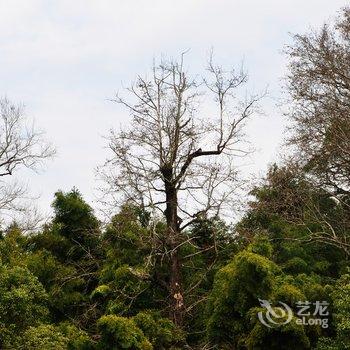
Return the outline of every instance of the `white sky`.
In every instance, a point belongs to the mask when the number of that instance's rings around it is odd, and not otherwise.
[[[249,127],[249,138],[258,149],[248,170],[256,173],[265,171],[267,164],[275,159],[282,137],[284,122],[280,112],[273,101],[280,96],[280,80],[284,73],[286,61],[281,52],[284,45],[290,43],[289,33],[302,33],[334,16],[340,8],[350,3],[343,0],[168,0],[55,0],[0,0],[0,95],[6,96],[13,101],[25,103],[28,116],[35,118],[37,126],[46,130],[48,139],[54,143],[58,151],[57,157],[46,165],[46,169],[38,174],[21,171],[19,177],[29,184],[33,193],[40,194],[39,205],[44,211],[48,210],[54,194],[58,189],[69,190],[74,186],[78,187],[90,204],[94,199],[95,177],[94,168],[103,162],[108,155],[102,135],[106,135],[109,129],[128,119],[128,115],[117,105],[108,101],[123,84],[127,85],[136,75],[146,73],[153,60],[163,54],[176,57],[180,52],[190,48],[187,58],[188,66],[196,72],[204,68],[209,48],[214,47],[216,60],[224,65],[238,65],[243,58],[250,77],[250,87],[255,90],[263,89],[268,84],[271,97],[263,103],[266,116],[253,120]]]

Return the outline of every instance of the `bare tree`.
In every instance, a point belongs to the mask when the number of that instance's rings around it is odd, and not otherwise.
[[[24,106],[12,104],[7,98],[0,98],[0,178],[0,210],[3,214],[15,211],[25,211],[25,206],[21,205],[18,200],[24,196],[27,192],[26,187],[16,181],[9,184],[4,178],[12,175],[22,167],[35,170],[41,165],[44,160],[54,155],[55,151],[53,147],[45,141],[43,132],[36,130],[34,125],[27,125],[23,107]]]
[[[191,240],[185,233],[185,229],[199,217],[218,214],[226,208],[233,209],[233,200],[237,187],[237,170],[233,163],[234,156],[242,157],[249,151],[242,147],[242,129],[246,121],[257,109],[257,104],[262,96],[258,95],[240,97],[239,92],[247,81],[247,75],[243,70],[227,72],[215,65],[211,58],[208,67],[208,77],[195,80],[184,70],[183,54],[179,62],[167,61],[153,67],[151,78],[139,76],[136,83],[126,90],[130,93],[130,100],[117,95],[115,101],[127,108],[132,117],[132,126],[126,130],[112,131],[109,138],[109,146],[113,153],[113,157],[107,161],[102,171],[104,179],[109,186],[104,193],[116,192],[122,202],[128,201],[155,211],[159,210],[165,217],[167,230],[166,235],[166,250],[170,263],[170,280],[169,287],[171,316],[176,324],[181,325],[185,308],[183,290],[181,280],[181,263],[178,251],[182,245]],[[215,117],[206,119],[199,115],[204,114],[203,101],[211,94],[217,108]]]

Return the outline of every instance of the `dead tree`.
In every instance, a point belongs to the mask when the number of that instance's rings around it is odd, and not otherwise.
[[[34,125],[28,125],[24,113],[23,106],[13,104],[6,98],[1,98],[0,101],[0,197],[0,210],[3,214],[15,211],[22,211],[26,208],[19,204],[18,200],[26,194],[26,188],[17,181],[9,184],[4,178],[12,175],[21,168],[36,170],[42,163],[46,159],[53,156],[55,152],[54,148],[43,139],[44,133],[35,129]]]
[[[166,235],[166,250],[170,263],[170,275],[169,288],[171,317],[176,324],[181,325],[185,310],[185,304],[181,279],[181,263],[178,249],[189,240],[185,233],[185,229],[200,216],[217,214],[226,208],[232,209],[233,204],[232,200],[237,188],[237,170],[233,163],[234,159],[245,155],[249,151],[242,146],[242,129],[247,119],[256,111],[261,95],[238,94],[247,81],[247,74],[243,71],[225,71],[210,60],[208,67],[208,77],[196,81],[184,70],[183,54],[179,62],[167,61],[153,67],[150,78],[139,76],[135,84],[128,88],[129,98],[125,99],[118,94],[114,100],[128,109],[132,118],[131,126],[127,129],[111,132],[109,139],[109,146],[113,154],[102,169],[102,175],[108,186],[105,193],[116,193],[122,202],[127,201],[155,211],[159,210],[165,218],[167,230]],[[216,117],[206,119],[200,116],[205,113],[203,102],[211,94],[216,107]]]

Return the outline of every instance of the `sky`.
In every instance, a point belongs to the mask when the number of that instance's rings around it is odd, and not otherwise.
[[[37,127],[46,131],[46,138],[54,144],[57,150],[56,157],[37,173],[21,170],[16,176],[29,186],[31,193],[41,196],[37,201],[42,211],[49,212],[54,193],[58,190],[68,191],[75,185],[92,205],[96,207],[96,179],[95,170],[109,155],[104,137],[111,128],[116,128],[130,119],[127,113],[118,105],[110,101],[116,93],[135,79],[136,75],[146,73],[154,60],[164,56],[177,58],[181,52],[190,49],[185,58],[189,70],[197,73],[204,69],[210,48],[214,49],[216,61],[226,67],[237,66],[243,61],[249,73],[249,89],[259,91],[268,86],[269,96],[261,103],[265,115],[252,119],[247,127],[248,137],[257,150],[246,165],[245,172],[260,175],[266,171],[268,164],[277,160],[286,122],[281,110],[277,105],[281,95],[281,79],[286,73],[286,58],[282,52],[284,46],[291,43],[291,33],[304,33],[334,17],[341,8],[350,2],[341,0],[168,0],[58,0],[0,0],[0,96],[7,96],[12,102],[25,104],[27,117],[34,119]]]

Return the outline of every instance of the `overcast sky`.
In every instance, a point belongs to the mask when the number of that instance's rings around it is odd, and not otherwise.
[[[39,205],[46,212],[57,189],[69,190],[74,186],[78,187],[88,201],[92,203],[96,186],[94,170],[108,155],[102,136],[107,134],[109,129],[128,119],[128,115],[117,105],[109,101],[120,88],[135,79],[136,74],[146,73],[153,59],[164,55],[175,57],[188,48],[187,62],[190,69],[200,72],[205,65],[208,52],[213,46],[217,61],[226,66],[237,65],[243,58],[250,77],[250,88],[256,90],[269,86],[270,97],[263,104],[266,116],[252,120],[249,126],[249,137],[258,150],[250,162],[247,172],[263,173],[268,163],[274,161],[283,135],[284,121],[274,101],[280,97],[280,80],[285,72],[286,59],[281,53],[283,46],[291,42],[289,33],[302,33],[335,16],[338,10],[350,2],[341,0],[147,0],[55,0],[0,0],[0,94],[16,102],[24,102],[28,116],[34,118],[38,127],[46,130],[47,138],[55,144],[58,152],[57,156],[39,175],[22,171],[19,175],[21,180],[29,184],[33,193],[40,194]]]

